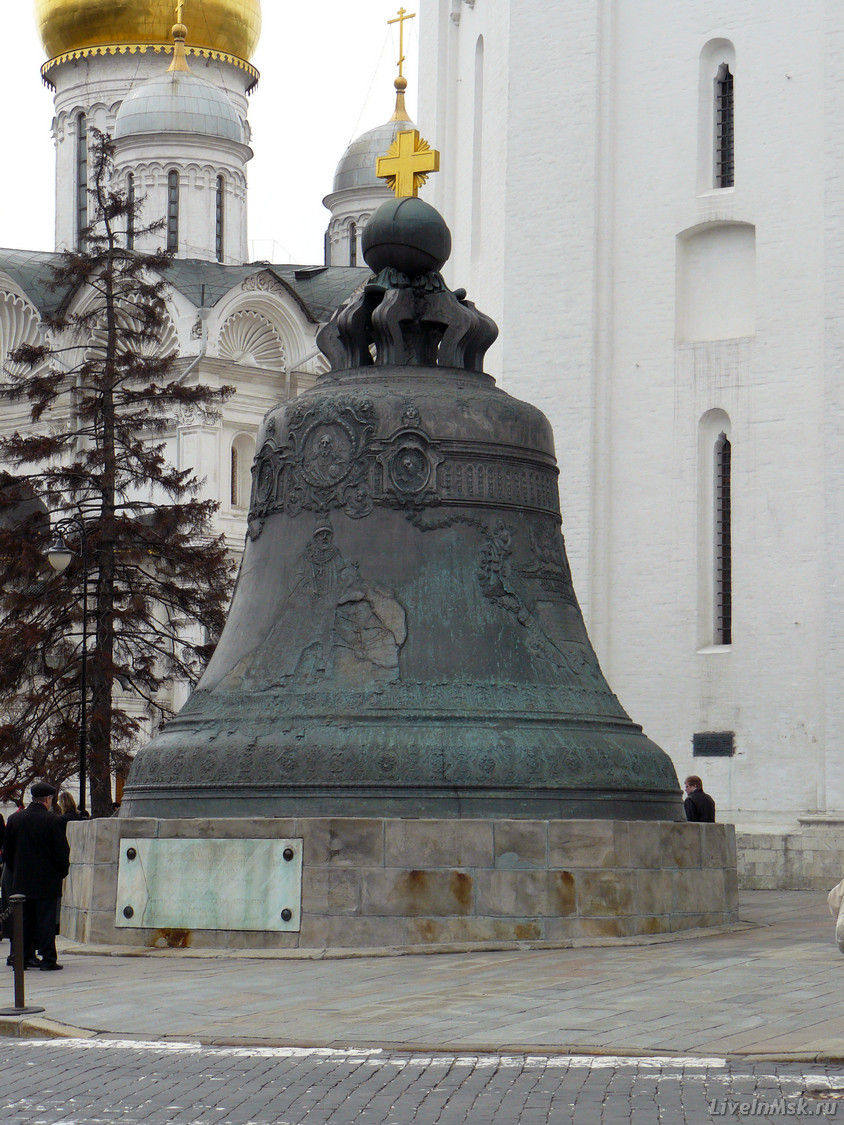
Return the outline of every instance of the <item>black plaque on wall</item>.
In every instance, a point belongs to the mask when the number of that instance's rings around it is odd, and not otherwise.
[[[733,731],[723,731],[721,732],[701,732],[693,734],[693,756],[735,756],[735,736]]]

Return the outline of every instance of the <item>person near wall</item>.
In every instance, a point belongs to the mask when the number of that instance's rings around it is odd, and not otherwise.
[[[831,890],[828,896],[828,904],[831,915],[836,919],[835,937],[839,950],[844,954],[844,880],[843,880]]]
[[[695,775],[690,775],[685,779],[684,788],[685,793],[684,806],[687,821],[715,823],[715,803],[712,797],[704,792],[701,778]]]
[[[79,811],[75,800],[71,794],[66,790],[62,790],[59,794],[56,803],[56,811],[66,828],[67,824],[73,821],[82,820],[83,818]]]
[[[51,805],[57,789],[44,781],[33,784],[31,791],[32,800],[29,806],[13,814],[6,825],[5,856],[10,872],[10,893],[24,895],[24,960],[26,968],[36,968],[49,971],[63,968],[58,962],[55,939],[56,903],[61,894],[62,882],[69,870],[69,849],[62,820],[51,812]]]
[[[65,836],[67,835],[67,825],[71,822],[84,819],[77,806],[76,802],[70,792],[61,789],[56,800],[55,811],[64,826]],[[61,896],[56,900],[56,934],[60,934],[61,906]]]

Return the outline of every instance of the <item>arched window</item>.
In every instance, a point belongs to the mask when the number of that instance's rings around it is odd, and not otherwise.
[[[697,522],[697,647],[699,652],[719,652],[727,650],[732,642],[732,514],[731,443],[733,439],[731,418],[722,408],[715,407],[706,411],[700,418],[698,426]]]
[[[729,40],[721,37],[709,40],[702,46],[699,61],[698,99],[698,164],[697,189],[699,194],[733,187],[735,178],[735,127],[734,78],[737,72],[736,46]]]
[[[127,248],[131,250],[134,249],[135,239],[135,216],[134,212],[135,202],[135,178],[133,173],[129,173],[127,179],[127,201],[129,208],[126,219],[127,225]]]
[[[730,645],[732,641],[732,584],[731,525],[731,444],[726,434],[722,431],[715,441],[713,465],[714,469],[713,495],[714,503],[713,539],[714,553],[713,577],[714,643],[720,645]]]
[[[357,264],[357,240],[358,232],[356,223],[352,222],[349,227],[349,266],[354,268]]]
[[[88,225],[88,138],[87,119],[85,113],[79,113],[77,120],[76,157],[76,248],[81,249],[83,240],[83,233]]]
[[[168,176],[167,238],[167,250],[174,253],[178,252],[179,244],[179,175],[177,171],[171,170]]]
[[[726,62],[719,66],[714,82],[714,139],[715,143],[714,162],[714,187],[725,188],[734,186],[734,78],[729,66]]]
[[[230,462],[230,500],[232,508],[247,508],[250,502],[251,480],[251,470],[255,452],[255,439],[248,434],[240,433],[234,440],[231,447]]]
[[[216,258],[218,262],[223,262],[225,251],[224,245],[225,207],[225,178],[221,175],[217,177],[216,188],[215,233]]]

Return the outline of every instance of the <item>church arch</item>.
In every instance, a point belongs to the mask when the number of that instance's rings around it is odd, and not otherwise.
[[[176,329],[173,314],[172,304],[169,299],[165,321],[155,337],[140,342],[136,347],[138,354],[147,357],[178,354],[180,350],[178,333]],[[77,335],[72,344],[81,350],[75,354],[71,353],[66,359],[67,364],[77,363],[83,358],[96,357],[98,349],[103,347],[105,339],[105,326],[98,326],[85,337],[81,338]],[[86,287],[77,297],[69,309],[69,313],[74,316],[84,316],[101,297],[91,289]],[[121,328],[137,331],[141,326],[139,321],[132,315],[131,308],[118,307],[117,312],[118,335]]]
[[[210,328],[209,351],[222,357],[221,344],[224,329],[238,313],[247,312],[262,318],[267,322],[278,341],[283,359],[281,366],[275,366],[269,370],[285,371],[292,360],[313,350],[313,328],[310,332],[295,298],[270,271],[264,271],[246,279],[242,286],[230,291],[215,307],[214,325]],[[227,330],[230,342],[225,345],[231,360],[234,341]],[[237,332],[245,331],[249,326],[243,323]]]
[[[169,315],[155,338],[143,339],[133,345],[133,350],[139,355],[148,358],[178,354],[179,350],[178,334]],[[141,327],[141,322],[125,309],[118,308],[116,316],[118,339],[118,350],[122,352],[129,350],[120,344],[119,337],[121,330],[138,331]],[[104,346],[106,337],[105,328],[99,326],[91,334],[89,342],[89,354],[95,354],[96,350]]]
[[[109,132],[110,120],[110,113],[109,106],[103,102],[96,102],[87,107],[87,117],[89,125],[89,129],[94,128],[104,133]]]
[[[230,493],[230,503],[232,508],[247,508],[250,500],[251,484],[251,469],[255,454],[256,444],[254,435],[246,433],[238,433],[230,445],[230,471],[229,475]]]
[[[33,306],[16,294],[0,290],[0,367],[4,373],[18,376],[23,374],[29,369],[23,364],[12,361],[8,354],[27,344],[37,345],[40,341],[39,329],[40,318]]]
[[[279,372],[285,371],[286,357],[284,345],[272,321],[265,315],[252,309],[242,309],[226,319],[219,331],[218,356],[234,363]]]

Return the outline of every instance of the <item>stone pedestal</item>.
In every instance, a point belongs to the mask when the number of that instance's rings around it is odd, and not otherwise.
[[[70,823],[71,867],[63,898],[62,933],[72,940],[95,944],[279,949],[407,947],[454,943],[557,942],[578,938],[656,934],[736,922],[738,909],[735,842],[733,826],[666,822],[579,820],[415,820],[391,818],[116,819]],[[116,924],[118,867],[122,839],[301,840],[302,890],[299,929],[294,932],[125,928]],[[191,893],[202,887],[206,872],[190,872]],[[229,871],[233,887],[239,878],[238,870]]]

